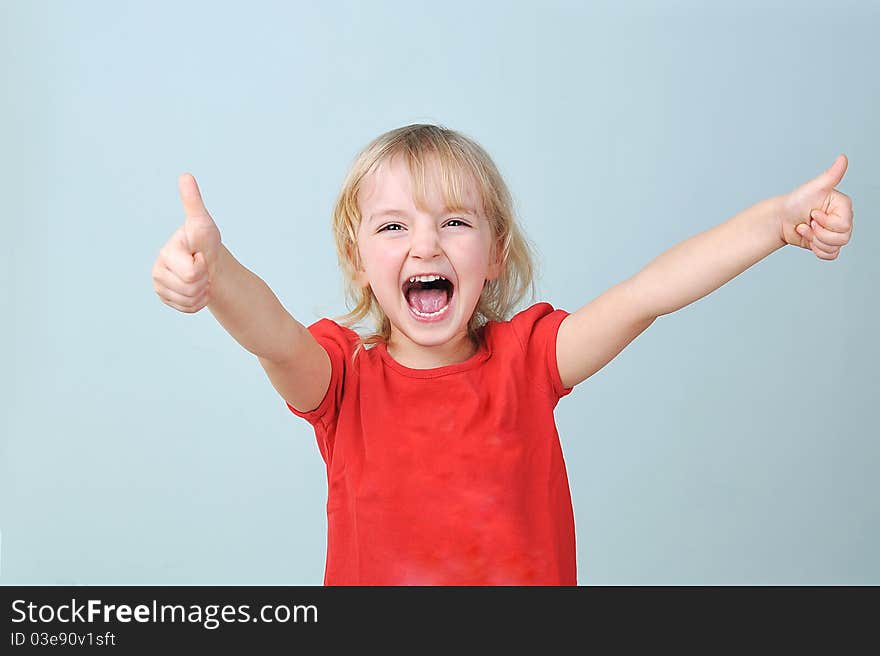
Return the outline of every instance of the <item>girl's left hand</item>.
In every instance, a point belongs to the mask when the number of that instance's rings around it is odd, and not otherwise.
[[[847,168],[848,161],[845,155],[840,155],[831,167],[816,178],[804,184],[781,198],[781,231],[785,243],[812,250],[822,260],[833,260],[837,258],[841,247],[850,242],[853,226],[853,211],[851,198],[834,188],[841,180]]]

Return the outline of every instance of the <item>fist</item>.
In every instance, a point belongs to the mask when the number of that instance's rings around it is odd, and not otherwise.
[[[820,260],[833,260],[837,258],[841,248],[851,240],[853,226],[853,205],[850,197],[836,189],[848,167],[848,158],[843,154],[837,157],[832,166],[814,179],[807,182],[782,197],[781,212],[782,234],[785,243],[812,250]]]
[[[164,303],[182,312],[194,314],[209,304],[211,281],[215,278],[220,251],[221,233],[204,206],[197,183],[191,174],[185,173],[179,177],[178,184],[186,220],[161,249],[152,270],[153,288]]]

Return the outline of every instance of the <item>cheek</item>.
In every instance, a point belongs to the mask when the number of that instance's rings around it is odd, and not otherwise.
[[[387,249],[375,254],[373,260],[375,269],[377,274],[387,276],[397,276],[400,272],[394,270],[399,268],[399,258],[395,257],[394,253]]]
[[[478,276],[487,271],[489,260],[489,254],[486,246],[481,242],[469,244],[467,248],[461,250],[458,260],[464,268],[463,273],[466,271],[469,274]]]
[[[374,244],[367,242],[369,243],[362,243],[359,247],[359,251],[361,258],[361,265],[366,271],[370,272],[376,269],[378,263],[381,259],[382,255],[380,250]]]
[[[400,273],[400,260],[390,248],[371,248],[367,247],[361,251],[363,257],[362,264],[374,290],[378,290],[395,287]]]

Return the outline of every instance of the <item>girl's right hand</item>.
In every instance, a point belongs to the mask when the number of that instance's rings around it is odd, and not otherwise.
[[[204,205],[196,181],[190,173],[184,173],[179,177],[178,184],[185,215],[185,222],[171,237],[161,249],[153,267],[152,276],[156,293],[164,303],[182,312],[195,313],[208,305],[212,280],[216,280],[217,266],[220,253],[221,234]]]

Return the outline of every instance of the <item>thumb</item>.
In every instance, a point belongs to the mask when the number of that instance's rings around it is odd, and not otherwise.
[[[819,176],[814,181],[823,189],[832,189],[841,181],[848,166],[848,159],[845,154],[840,154],[833,164]]]
[[[191,253],[202,252],[208,259],[212,258],[220,242],[219,230],[205,207],[195,178],[190,173],[184,173],[179,178],[178,183],[181,199],[185,214],[184,231]]]
[[[809,249],[810,247],[810,242],[812,238],[811,232],[809,226],[805,223],[800,223],[794,229],[801,238],[801,242],[798,246]]]

